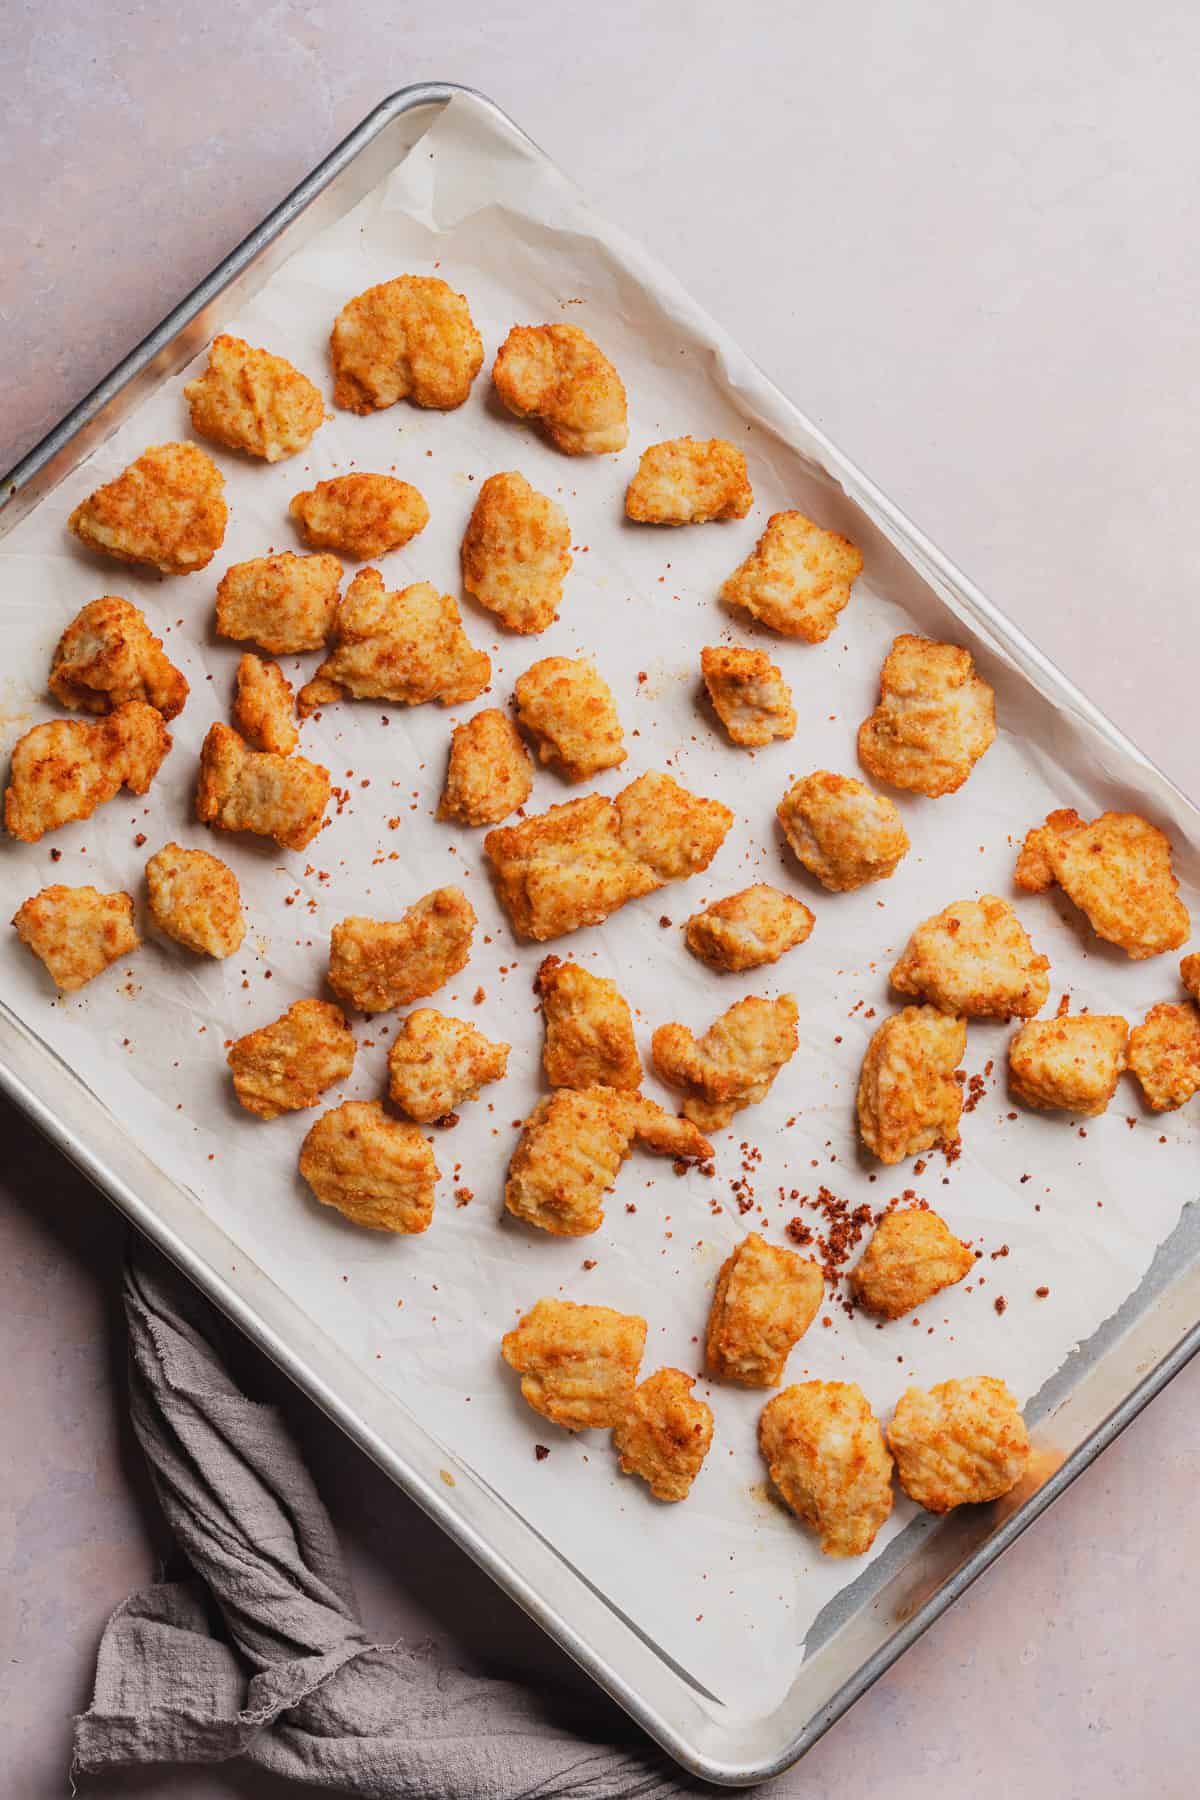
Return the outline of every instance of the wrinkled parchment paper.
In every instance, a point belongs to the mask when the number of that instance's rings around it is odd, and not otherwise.
[[[253,1259],[682,1666],[728,1704],[766,1708],[793,1680],[811,1621],[865,1563],[822,1560],[808,1534],[767,1499],[754,1434],[763,1395],[699,1383],[717,1414],[714,1447],[686,1505],[663,1507],[618,1472],[605,1436],[563,1434],[527,1410],[497,1353],[500,1334],[543,1293],[642,1312],[650,1325],[644,1373],[668,1362],[696,1372],[714,1275],[727,1250],[753,1225],[775,1242],[820,1187],[875,1208],[911,1188],[984,1252],[975,1275],[916,1315],[885,1327],[845,1315],[834,1296],[791,1358],[787,1378],[854,1378],[885,1419],[905,1384],[989,1371],[1029,1398],[1132,1290],[1197,1188],[1195,1110],[1153,1118],[1126,1077],[1107,1116],[1087,1123],[1010,1107],[1003,1083],[1006,1026],[971,1024],[966,1067],[985,1079],[956,1164],[882,1171],[858,1154],[851,1109],[862,1051],[890,1002],[886,975],[913,925],[946,903],[988,891],[1010,896],[1015,844],[1051,807],[1140,803],[1171,832],[1192,911],[1200,904],[1194,817],[1161,781],[1053,707],[934,597],[851,500],[819,471],[820,446],[759,374],[656,266],[469,99],[457,99],[382,188],[288,262],[229,328],[286,355],[327,386],[328,327],[347,297],[398,272],[439,272],[467,293],[489,360],[466,406],[446,416],[401,406],[368,418],[332,417],[304,455],[270,469],[212,449],[227,476],[232,518],[223,550],[206,573],[168,580],[88,557],[63,530],[71,506],[150,443],[188,435],[182,376],[171,381],[0,545],[6,629],[0,708],[4,751],[33,721],[53,715],[44,684],[55,638],[84,601],[114,591],[141,605],[193,685],[164,771],[144,801],[126,795],[32,848],[7,842],[0,855],[2,917],[50,880],[142,891],[145,858],[168,838],[217,850],[238,872],[252,929],[228,963],[196,959],[146,926],[145,946],[76,997],[62,1000],[13,933],[0,942],[0,980],[8,1004],[70,1062],[134,1135]],[[215,583],[229,562],[297,545],[285,511],[293,492],[350,467],[396,472],[422,488],[433,514],[425,533],[381,564],[390,588],[423,578],[459,595],[458,544],[482,479],[513,467],[566,505],[577,550],[560,620],[542,638],[513,638],[464,598],[467,632],[494,657],[491,695],[458,711],[347,702],[304,727],[302,751],[328,764],[342,797],[325,832],[300,856],[251,838],[211,837],[191,818],[197,754],[210,721],[227,716],[238,649],[213,637]],[[433,886],[461,883],[480,916],[471,965],[431,1002],[512,1043],[509,1075],[434,1140],[442,1178],[433,1228],[412,1241],[364,1233],[312,1201],[295,1168],[313,1112],[262,1125],[236,1106],[225,1072],[224,1044],[322,987],[330,925],[349,912],[392,918]],[[504,704],[524,667],[553,653],[595,655],[619,702],[630,758],[595,785],[609,794],[652,767],[734,807],[738,822],[709,871],[545,949],[516,943],[490,887],[479,834],[434,821],[451,725],[484,704]],[[764,1102],[719,1136],[715,1179],[634,1154],[593,1238],[562,1242],[517,1226],[500,1209],[506,1159],[543,1083],[532,976],[548,948],[616,978],[636,1010],[640,1042],[668,1018],[701,1028],[743,993],[796,993],[801,1047]],[[774,806],[792,780],[816,767],[855,772],[854,736],[893,634],[911,627],[970,644],[997,691],[1000,735],[963,790],[940,801],[899,798],[914,848],[893,880],[844,897],[823,894],[788,857],[775,829]],[[591,330],[622,371],[630,396],[631,447],[617,458],[567,460],[495,404],[485,370],[511,323],[562,319]],[[717,587],[779,507],[798,506],[862,544],[868,567],[834,636],[821,648],[772,639],[720,608]],[[757,503],[746,520],[673,532],[625,524],[622,491],[646,443],[682,433],[727,435],[746,450]],[[1052,998],[1137,1019],[1153,1001],[1181,998],[1175,956],[1138,964],[1098,943],[1062,900],[1022,897],[1018,912],[1052,965]],[[686,954],[680,926],[700,905],[759,878],[801,895],[817,914],[813,938],[773,969],[717,977]],[[800,720],[795,739],[754,754],[730,746],[698,692],[699,649],[726,639],[765,642],[792,686]],[[381,1095],[392,1018],[355,1022],[360,1054],[345,1096]],[[563,783],[539,771],[530,812],[569,797]],[[912,1515],[901,1500],[876,1553]],[[740,1215],[732,1184],[745,1179],[754,1205]],[[312,671],[312,658],[284,663],[295,683]]]

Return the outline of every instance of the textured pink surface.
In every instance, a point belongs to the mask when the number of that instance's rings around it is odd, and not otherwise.
[[[992,15],[915,0],[901,8],[743,9],[701,0],[687,14],[611,0],[603,32],[569,27],[570,9],[517,0],[487,11],[452,0],[417,17],[380,0],[245,8],[220,0],[185,15],[98,0],[34,7],[9,1],[0,42],[0,313],[5,325],[0,467],[31,443],[389,88],[440,76],[478,85],[508,107],[608,211],[653,245],[768,370],[1185,788],[1200,789],[1196,708],[1198,446],[1194,405],[1197,255],[1190,217],[1199,20],[1173,8],[1130,33],[1124,8],[1022,1]],[[1199,1371],[1191,1369],[773,1794],[931,1796],[1179,1797],[1193,1793]],[[85,1703],[96,1637],[105,1615],[165,1550],[121,1409],[117,1288],[122,1228],[87,1186],[7,1111],[0,1113],[0,1407],[7,1459],[0,1499],[0,1741],[13,1800],[55,1800],[65,1792],[69,1713]],[[319,1416],[293,1396],[287,1405],[345,1537],[369,1625],[384,1635],[438,1636],[483,1661],[521,1668],[561,1666],[539,1635]],[[84,1794],[201,1800],[296,1791],[230,1770],[132,1775],[83,1785]]]

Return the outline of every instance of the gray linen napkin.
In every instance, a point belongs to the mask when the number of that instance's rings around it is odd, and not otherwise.
[[[554,1800],[558,1796],[608,1800],[685,1794],[676,1770],[632,1725],[603,1710],[616,1741],[597,1742],[582,1698],[534,1694],[512,1682],[473,1675],[401,1646],[371,1644],[363,1633],[334,1531],[300,1456],[275,1410],[249,1401],[233,1383],[213,1343],[228,1328],[198,1292],[159,1255],[137,1244],[125,1272],[132,1419],[167,1520],[198,1579],[154,1585],[131,1596],[108,1621],[100,1646],[92,1707],[75,1721],[75,1771],[146,1762],[214,1762],[242,1756],[279,1775],[378,1800]]]

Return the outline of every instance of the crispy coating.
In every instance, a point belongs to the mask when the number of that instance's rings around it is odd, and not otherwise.
[[[626,761],[623,733],[611,690],[590,660],[553,656],[534,663],[516,681],[514,694],[519,722],[533,738],[540,762],[555,768],[570,781],[580,781]]]
[[[483,842],[494,867],[498,894],[517,933],[539,942],[599,922],[628,901],[707,868],[732,823],[733,814],[719,802],[697,798],[664,775],[651,773],[638,779],[612,799],[596,794],[570,801],[516,825],[493,830]]]
[[[263,1120],[271,1120],[286,1112],[312,1108],[324,1090],[350,1076],[357,1046],[343,1014],[336,1005],[312,998],[294,1002],[277,1020],[237,1039],[226,1053],[235,1091],[242,1106]]]
[[[823,1299],[824,1281],[818,1263],[786,1249],[767,1244],[757,1233],[750,1233],[722,1264],[715,1288],[707,1326],[706,1355],[708,1366],[715,1374],[745,1386],[762,1387],[779,1386],[789,1354],[811,1324]]]
[[[286,756],[250,750],[236,731],[218,721],[211,726],[202,747],[195,805],[198,819],[225,831],[245,831],[271,838],[284,849],[305,849],[321,828],[330,795],[329,769],[297,754]]]
[[[848,539],[816,525],[798,510],[772,514],[753,552],[724,582],[720,595],[726,603],[741,607],[779,634],[817,644],[827,639],[849,600],[853,583],[863,569],[863,555]]]
[[[950,1151],[958,1143],[963,1087],[954,1077],[966,1048],[966,1022],[927,1006],[907,1007],[882,1022],[873,1035],[864,1057],[857,1094],[857,1115],[863,1144],[888,1166],[938,1145]]]
[[[500,1354],[521,1379],[521,1395],[536,1412],[568,1430],[607,1429],[620,1425],[632,1400],[646,1336],[646,1320],[607,1308],[544,1297],[503,1337]]]
[[[1119,946],[1135,961],[1181,947],[1190,933],[1189,913],[1178,896],[1178,882],[1172,870],[1170,841],[1163,833],[1138,814],[1107,812],[1088,824],[1072,808],[1051,812],[1043,826],[1029,830],[1014,872],[1017,886],[1028,892],[1041,892],[1057,881],[1072,902],[1082,910],[1098,936]]]
[[[511,630],[524,634],[543,632],[557,618],[565,579],[572,565],[570,524],[562,507],[533,488],[518,471],[495,474],[483,484],[465,533],[461,551],[463,581],[467,592]]]
[[[798,860],[829,892],[851,891],[873,881],[890,878],[911,845],[896,805],[888,798],[874,792],[859,780],[821,769],[795,783],[777,807],[777,816],[788,843]]]
[[[1116,1090],[1119,1077],[1127,1065],[1128,1022],[1121,1016],[1081,1014],[1027,1023],[1013,1036],[1008,1051],[1009,1084],[1012,1094],[1034,1108],[1064,1110],[1086,1117],[1104,1113]]]
[[[488,708],[453,729],[446,777],[437,817],[470,826],[498,823],[526,802],[534,784],[532,760],[512,720],[499,708]]]
[[[967,649],[903,633],[895,639],[881,670],[879,703],[858,731],[858,755],[868,774],[891,785],[935,798],[958,790],[996,737],[994,691],[978,675]]]
[[[1131,1030],[1128,1046],[1128,1066],[1140,1083],[1148,1105],[1156,1112],[1174,1110],[1187,1103],[1200,1088],[1200,1007],[1186,1002],[1181,1004],[1158,1003],[1151,1008],[1142,1022]]]
[[[484,345],[472,319],[466,297],[437,277],[405,275],[367,289],[345,304],[331,329],[330,348],[336,380],[334,394],[337,406],[364,415],[404,400],[425,408],[451,410],[464,404],[484,359]]]
[[[388,1054],[389,1099],[417,1123],[432,1123],[446,1119],[459,1105],[477,1098],[483,1086],[504,1078],[511,1045],[491,1041],[472,1025],[431,1008],[417,1008],[399,1025]]]
[[[252,653],[244,653],[239,660],[235,678],[235,696],[232,715],[235,729],[254,749],[285,756],[295,749],[299,741],[299,734],[292,716],[293,692],[291,685],[277,663],[264,661]]]
[[[560,1088],[541,1100],[527,1119],[509,1165],[504,1203],[511,1214],[555,1236],[582,1236],[596,1231],[604,1219],[604,1198],[636,1141],[650,1151],[684,1161],[699,1161],[711,1156],[711,1145],[688,1121],[675,1119],[641,1095],[604,1087],[580,1089]]]
[[[433,890],[407,909],[400,920],[381,922],[359,916],[348,917],[332,928],[328,984],[348,1004],[368,1013],[384,1012],[433,994],[468,963],[476,918],[474,910],[459,888],[448,886]]]
[[[718,1130],[728,1126],[737,1111],[763,1100],[782,1066],[793,1056],[798,1045],[796,1001],[792,995],[783,995],[774,1001],[750,995],[726,1010],[698,1041],[687,1027],[674,1022],[657,1028],[652,1038],[652,1056],[656,1072],[664,1082],[684,1090],[683,1115],[704,1130]]]
[[[687,436],[649,446],[641,455],[638,470],[626,490],[626,514],[632,521],[677,526],[746,517],[754,501],[743,452],[724,439],[697,440]]]
[[[685,941],[690,952],[713,969],[738,972],[771,964],[810,936],[815,921],[811,910],[798,900],[766,884],[760,882],[712,904],[686,921]]]
[[[666,1503],[685,1500],[708,1452],[713,1434],[712,1408],[692,1394],[695,1378],[676,1368],[663,1368],[638,1385],[623,1416],[613,1428],[613,1445],[618,1455],[622,1472],[643,1478],[655,1498]]]
[[[370,567],[360,571],[350,583],[336,617],[332,647],[316,675],[300,692],[297,707],[301,717],[344,697],[384,699],[411,706],[435,700],[446,706],[475,699],[491,679],[491,661],[485,652],[475,649],[465,635],[456,601],[425,581],[389,593],[379,572]]]
[[[149,910],[154,923],[167,935],[194,952],[222,959],[232,954],[241,946],[246,930],[237,875],[221,860],[205,851],[185,848],[171,841],[149,858],[146,867]]]
[[[127,562],[151,564],[165,574],[185,574],[205,568],[223,541],[229,512],[223,497],[224,477],[204,451],[191,443],[169,443],[150,447],[111,482],[104,484],[73,510],[67,527],[89,548]]]
[[[61,992],[68,993],[79,990],[113,962],[135,950],[141,941],[133,923],[133,898],[125,892],[103,893],[92,886],[74,887],[54,883],[24,902],[11,921],[21,940],[42,963]]]
[[[761,748],[776,738],[789,739],[795,734],[796,714],[788,687],[778,667],[771,662],[765,651],[737,646],[709,646],[701,650],[701,670],[712,705],[734,744]]]
[[[1002,1380],[987,1376],[941,1382],[927,1391],[911,1386],[900,1399],[887,1433],[900,1484],[909,1497],[931,1512],[943,1514],[960,1505],[982,1503],[1006,1495],[1023,1476],[1030,1454],[1028,1434],[1016,1399]]]
[[[542,960],[533,986],[540,998],[545,1028],[543,1067],[551,1087],[586,1088],[595,1086],[634,1090],[640,1087],[642,1071],[634,1037],[630,1008],[613,980],[596,975],[574,963],[551,955]]]
[[[1049,990],[1049,959],[1035,952],[1029,938],[1008,901],[985,894],[977,901],[955,902],[917,927],[890,975],[891,984],[899,993],[931,1003],[947,1014],[1004,1019],[1034,1017],[1047,1001]]]
[[[343,568],[338,558],[328,554],[301,555],[289,551],[231,565],[218,585],[216,600],[216,627],[218,634],[229,639],[253,642],[272,655],[294,654],[322,648],[331,632],[337,608]]]
[[[791,1510],[817,1533],[823,1554],[841,1557],[864,1555],[892,1511],[892,1462],[881,1429],[861,1388],[855,1383],[810,1381],[789,1387],[766,1403],[759,1421],[759,1442],[771,1479]]]
[[[885,1213],[849,1279],[856,1302],[879,1318],[896,1319],[924,1304],[941,1290],[962,1280],[975,1263],[974,1251],[952,1234],[940,1215],[925,1207],[910,1207]]]
[[[10,782],[4,797],[5,826],[12,836],[31,843],[68,822],[89,818],[99,805],[113,798],[123,785],[138,796],[147,792],[173,742],[158,711],[140,700],[120,703],[108,717],[98,721],[56,720],[35,726],[18,740],[12,752]]]
[[[153,634],[141,610],[121,597],[107,595],[86,604],[65,630],[54,651],[48,685],[55,698],[69,709],[104,715],[125,702],[137,700],[154,707],[168,722],[183,710],[190,684],[164,653],[162,640]]]
[[[338,552],[364,563],[405,545],[426,527],[430,511],[421,493],[411,484],[388,475],[360,472],[328,479],[294,496],[288,508],[310,548]]]
[[[306,446],[325,418],[322,394],[312,382],[284,358],[225,334],[213,339],[205,372],[185,385],[183,392],[189,406],[192,426],[197,433],[226,446],[273,463],[297,453]]]
[[[536,417],[554,446],[569,455],[620,452],[628,442],[626,391],[614,367],[589,336],[572,324],[553,324],[538,326],[513,326],[495,358],[492,382],[503,404],[518,417]]]
[[[364,1102],[348,1101],[322,1115],[311,1127],[300,1150],[299,1171],[320,1203],[334,1207],[354,1223],[372,1229],[407,1235],[423,1233],[431,1222],[434,1209],[434,1189],[440,1174],[432,1150],[417,1125],[391,1119],[379,1101]]]
[[[1200,1005],[1200,953],[1192,953],[1181,960],[1180,973],[1183,984],[1194,1000]]]

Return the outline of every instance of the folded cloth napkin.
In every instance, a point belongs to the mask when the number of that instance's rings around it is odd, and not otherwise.
[[[607,1708],[594,1708],[591,1734],[583,1697],[537,1695],[510,1681],[476,1676],[401,1646],[371,1644],[363,1632],[333,1527],[294,1444],[274,1409],[251,1402],[238,1390],[213,1344],[228,1327],[191,1285],[157,1254],[138,1244],[125,1271],[132,1419],[168,1523],[197,1580],[154,1585],[131,1596],[110,1619],[101,1640],[92,1708],[75,1721],[75,1770],[148,1762],[214,1762],[242,1756],[275,1773],[349,1794],[405,1800],[553,1800],[557,1795],[599,1800],[693,1793],[636,1728]],[[605,1716],[605,1741],[596,1741],[595,1714]]]

